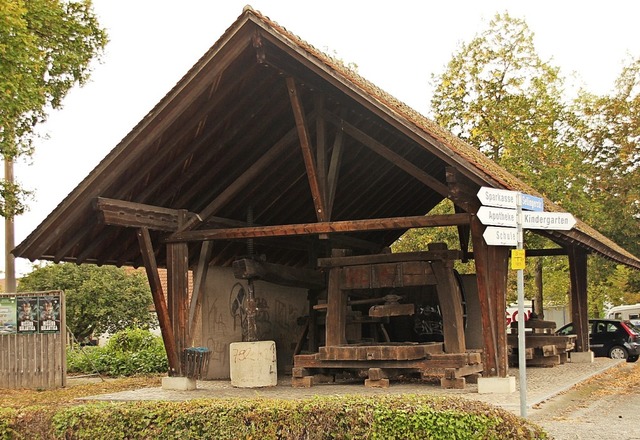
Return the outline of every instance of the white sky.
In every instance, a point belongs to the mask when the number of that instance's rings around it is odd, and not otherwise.
[[[29,212],[15,219],[16,246],[44,219],[154,106],[237,18],[246,3],[316,47],[357,65],[361,75],[422,113],[428,112],[431,89],[430,75],[440,73],[460,44],[468,41],[488,26],[488,21],[497,13],[509,12],[511,16],[524,19],[535,35],[536,48],[542,58],[561,68],[569,86],[581,86],[594,93],[604,94],[611,90],[625,60],[630,56],[640,57],[640,3],[636,0],[583,1],[451,0],[439,1],[397,0],[391,1],[369,0],[364,1],[342,0],[306,1],[300,0],[94,0],[94,8],[110,39],[102,63],[96,66],[90,83],[69,93],[62,110],[53,113],[41,130],[50,138],[36,143],[36,153],[29,164],[16,163],[15,178],[35,193],[35,201],[31,202]],[[16,259],[18,276],[29,271],[31,264],[28,260]],[[4,271],[4,252],[0,252],[0,270]],[[0,228],[0,238],[4,241],[4,228]]]

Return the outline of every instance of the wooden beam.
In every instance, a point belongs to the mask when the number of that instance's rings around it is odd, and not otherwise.
[[[395,229],[404,229],[426,227],[436,227],[453,226],[470,223],[471,214],[453,214],[448,215],[418,216],[329,222],[252,227],[176,232],[164,240],[168,242],[179,242],[213,240],[227,240],[241,238],[255,238],[281,236],[312,235],[326,233],[349,232]]]
[[[143,260],[151,290],[155,308],[158,318],[169,366],[169,376],[173,376],[177,375],[180,369],[180,363],[173,334],[171,330],[171,323],[159,274],[149,232],[146,228],[140,228],[137,232],[138,239]]]
[[[418,261],[432,261],[459,260],[462,255],[460,251],[456,250],[446,250],[434,250],[418,252],[391,253],[387,254],[367,255],[355,256],[322,258],[318,259],[318,266],[322,268],[339,267],[369,264],[392,263]]]
[[[248,185],[279,157],[284,151],[296,138],[296,129],[292,129],[277,142],[261,157],[248,168],[245,172],[229,185],[196,216],[189,219],[185,224],[181,226],[181,231],[186,231],[194,228],[214,215],[234,197]]]
[[[318,178],[318,175],[314,159],[303,107],[298,88],[293,78],[287,76],[286,81],[296,124],[296,127],[299,139],[312,197],[316,212],[317,219],[321,222],[326,221],[325,202]]]
[[[203,295],[208,269],[208,264],[212,254],[213,247],[213,243],[209,241],[204,241],[201,246],[200,256],[198,262],[194,275],[193,290],[189,310],[188,324],[189,334],[189,342],[193,345],[196,327],[201,321],[200,313]]]
[[[580,352],[584,352],[589,351],[589,336],[587,282],[587,256],[586,252],[576,246],[572,246],[568,248],[570,280],[571,304],[571,314],[574,327],[574,331],[577,336],[576,341],[575,351]]]
[[[376,153],[385,158],[390,162],[403,170],[416,179],[440,194],[444,197],[449,197],[449,190],[447,186],[419,168],[412,164],[412,163],[349,123],[326,111],[326,119],[330,122],[338,127],[343,129],[345,133],[352,137]]]
[[[326,283],[323,274],[317,270],[306,268],[300,268],[258,261],[247,258],[233,261],[233,269],[235,277],[241,279],[257,279],[280,285],[295,287],[300,287],[310,289],[322,289],[326,287]]]
[[[94,203],[94,207],[98,211],[100,219],[104,224],[117,226],[134,227],[138,228],[142,227],[154,230],[168,231],[172,232],[178,230],[178,218],[180,210],[167,208],[120,200],[98,197]]]
[[[497,341],[495,317],[491,312],[493,310],[492,299],[490,292],[491,287],[490,274],[491,269],[489,265],[489,251],[483,237],[484,227],[475,215],[471,223],[471,234],[473,247],[477,281],[477,289],[481,315],[483,344],[483,354],[484,376],[489,377],[494,377],[498,376],[499,361],[497,349],[498,343]]]
[[[324,118],[325,96],[321,93],[316,93],[314,97],[315,105],[315,109],[317,114],[316,121],[316,153],[317,175],[320,192],[322,196],[323,206],[325,214],[325,219],[329,220],[328,209],[328,187],[327,183],[328,171],[327,159],[328,157],[326,137],[326,126]]]
[[[328,188],[327,189],[328,193],[327,198],[327,217],[330,218],[332,213],[339,174],[339,170],[341,165],[342,159],[344,133],[342,128],[338,127],[337,130],[333,145],[330,162],[328,170],[327,183]]]
[[[325,344],[327,347],[344,345],[346,342],[346,330],[347,298],[346,291],[340,289],[340,268],[332,268],[329,272],[329,276],[327,292],[327,312],[325,324]]]
[[[462,294],[453,270],[453,261],[449,260],[436,260],[430,263],[437,281],[436,289],[439,303],[442,315],[444,344],[444,351],[447,353],[466,353],[463,315],[462,304]],[[429,245],[429,250],[436,251],[442,251],[446,250],[446,245],[439,243],[433,243]]]

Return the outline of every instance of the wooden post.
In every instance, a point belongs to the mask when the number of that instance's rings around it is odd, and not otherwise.
[[[489,250],[482,235],[485,227],[479,221],[475,215],[470,222],[477,281],[477,288],[480,306],[483,335],[483,353],[484,375],[488,377],[493,377],[498,376],[499,372],[498,347],[495,322],[495,316],[491,311],[493,310],[492,303],[492,297],[490,293],[491,283],[490,279],[489,254]]]
[[[462,295],[460,289],[454,276],[452,260],[435,260],[431,264],[434,273],[437,280],[437,284],[436,288],[442,315],[444,343],[444,350],[448,353],[464,353],[466,350],[462,304]],[[429,251],[440,250],[446,250],[446,244],[440,243],[433,243],[429,245]]]
[[[346,319],[347,297],[346,292],[340,288],[340,281],[341,267],[335,267],[330,269],[328,283],[327,312],[325,328],[326,334],[326,347],[344,345],[346,342]]]
[[[179,360],[183,350],[188,346],[188,305],[189,301],[188,280],[188,247],[185,243],[181,244],[175,243],[169,243],[167,246],[167,279],[169,310],[175,344],[176,353]],[[186,211],[182,210],[180,212],[179,225],[184,224],[186,217]],[[178,371],[181,376],[183,373],[181,367]]]
[[[489,293],[492,297],[491,305],[493,306],[494,322],[497,337],[496,339],[497,345],[496,349],[498,362],[497,367],[498,377],[507,377],[508,373],[508,348],[507,339],[506,302],[506,295],[508,272],[508,263],[510,251],[509,247],[497,246],[489,246],[489,253],[490,283],[491,287]]]
[[[161,332],[168,359],[169,369],[169,376],[174,376],[178,374],[180,368],[180,364],[173,333],[171,327],[171,322],[161,282],[159,277],[157,265],[148,229],[144,228],[140,228],[137,232],[137,234],[143,260],[151,290],[155,308],[158,318]]]
[[[577,335],[575,349],[576,352],[584,352],[589,351],[588,309],[587,308],[588,299],[587,294],[587,253],[583,250],[575,246],[568,247],[569,266],[570,272],[571,312],[574,330]]]

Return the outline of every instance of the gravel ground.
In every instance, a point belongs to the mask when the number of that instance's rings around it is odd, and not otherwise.
[[[640,402],[640,365],[606,358],[595,358],[594,362],[589,364],[569,363],[549,368],[528,368],[526,373],[527,391],[527,418],[540,425],[557,440],[590,439],[640,439],[640,424],[634,422]],[[521,416],[519,384],[519,373],[517,369],[511,369],[508,374],[516,378],[516,392],[507,394],[478,394],[476,384],[467,384],[464,390],[446,390],[435,384],[425,384],[414,382],[392,382],[389,388],[365,388],[362,381],[334,384],[320,384],[310,388],[291,388],[289,377],[279,378],[277,386],[266,388],[234,388],[228,380],[198,381],[196,391],[172,391],[159,388],[149,388],[88,397],[82,400],[130,401],[135,400],[184,400],[220,397],[246,397],[305,398],[318,395],[355,394],[367,395],[390,394],[426,394],[451,395],[478,400],[502,407]],[[634,382],[626,379],[638,376]]]

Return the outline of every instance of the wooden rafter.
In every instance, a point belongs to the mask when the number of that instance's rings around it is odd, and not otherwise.
[[[155,308],[158,318],[168,360],[170,375],[176,375],[180,370],[180,366],[174,337],[171,327],[171,321],[169,316],[168,309],[158,271],[158,269],[152,244],[148,229],[144,228],[140,228],[137,232],[140,248],[148,280],[151,290]]]
[[[337,116],[326,112],[326,119],[333,124],[342,128],[344,132],[358,141],[393,164],[400,168],[444,197],[448,197],[449,193],[448,187],[444,184],[419,168],[375,139],[360,130]]]
[[[394,229],[404,229],[424,227],[435,227],[452,226],[469,223],[471,218],[470,214],[455,214],[451,215],[418,216],[360,220],[329,222],[253,227],[210,230],[202,230],[178,232],[165,239],[166,242],[215,240],[225,240],[241,238],[255,238],[280,236],[311,235],[327,233],[364,231]]]
[[[275,144],[259,159],[255,162],[240,176],[236,180],[226,187],[224,191],[214,199],[195,217],[188,220],[181,228],[183,232],[194,228],[201,223],[206,221],[210,217],[216,214],[220,208],[227,203],[243,189],[257,176],[276,160],[279,155],[285,150],[296,137],[296,130],[292,129]]]
[[[286,77],[286,82],[296,123],[296,127],[299,139],[311,192],[318,221],[322,222],[327,220],[325,209],[326,206],[318,176],[316,164],[313,155],[305,114],[298,88],[294,79],[290,77]]]

